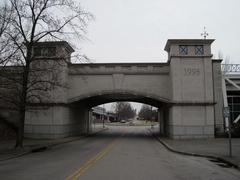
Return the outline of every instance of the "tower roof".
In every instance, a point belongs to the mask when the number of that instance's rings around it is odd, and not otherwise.
[[[169,52],[170,48],[171,45],[174,44],[189,45],[197,45],[210,44],[215,41],[213,40],[215,39],[168,39],[168,40],[165,46],[164,50],[168,52]]]

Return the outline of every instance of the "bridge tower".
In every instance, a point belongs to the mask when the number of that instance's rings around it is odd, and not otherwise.
[[[67,102],[67,91],[68,87],[67,83],[68,79],[68,65],[70,62],[71,54],[74,50],[67,42],[63,41],[56,41],[52,42],[37,42],[33,48],[34,60],[31,65],[31,69],[35,72],[34,78],[38,77],[39,79],[36,81],[49,81],[46,83],[40,83],[36,85],[40,85],[39,91],[35,90],[34,95],[39,97],[40,101],[38,100],[33,101],[26,113],[25,126],[25,136],[35,138],[54,138],[63,137],[69,135],[69,110]],[[32,87],[36,89],[38,88]]]
[[[169,111],[169,135],[174,138],[203,138],[214,137],[215,129],[215,107],[214,80],[220,77],[216,75],[216,67],[213,73],[213,67],[219,66],[220,62],[212,62],[211,43],[215,40],[209,39],[169,39],[164,49],[168,52],[168,60],[170,67],[171,94],[172,100],[172,105]],[[218,121],[222,121],[220,116]],[[219,111],[220,104],[217,110]]]

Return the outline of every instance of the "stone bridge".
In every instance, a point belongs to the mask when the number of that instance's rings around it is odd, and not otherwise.
[[[65,62],[59,68],[58,76],[61,77],[61,82],[67,86],[55,88],[51,92],[51,98],[47,99],[44,103],[34,105],[27,113],[25,125],[25,134],[27,137],[42,138],[55,138],[91,132],[91,108],[100,104],[118,101],[130,101],[144,103],[157,107],[159,110],[160,132],[172,138],[204,138],[213,137],[218,133],[223,132],[221,74],[221,60],[212,60],[211,47],[213,40],[193,39],[172,39],[167,41],[165,48],[168,54],[168,59],[166,63],[102,63],[72,64],[69,57],[73,50],[67,42],[49,42],[37,43],[35,49],[40,48],[57,48],[54,56],[62,58],[43,57],[44,55],[39,54],[39,61],[42,58],[48,61],[60,61]],[[61,52],[66,57],[58,56]],[[60,58],[68,59],[68,61],[62,60]]]

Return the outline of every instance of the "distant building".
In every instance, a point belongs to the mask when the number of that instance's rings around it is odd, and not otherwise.
[[[116,113],[108,111],[106,111],[106,109],[102,107],[98,106],[92,108],[92,113],[93,119],[95,123],[98,122],[102,122],[104,118],[105,121],[115,122],[117,121],[117,117]]]
[[[228,66],[227,73],[224,68],[222,68],[225,73],[224,78],[225,76],[225,85],[226,93],[223,92],[223,96],[227,96],[226,97],[222,99],[225,99],[225,107],[229,106],[230,115],[230,119],[234,129],[234,133],[238,133],[240,136],[240,128],[238,128],[240,124],[240,65],[234,65],[230,64],[226,65],[222,65],[224,66]],[[228,122],[225,121],[225,127],[227,127]],[[224,86],[223,89],[224,91]]]

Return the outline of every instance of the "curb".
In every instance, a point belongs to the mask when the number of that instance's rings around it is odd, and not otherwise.
[[[154,134],[150,129],[149,130],[153,137],[157,139],[157,141],[161,143],[165,148],[172,152],[183,155],[199,157],[210,158],[224,163],[230,166],[235,168],[236,169],[240,170],[240,168],[237,164],[230,162],[230,161],[218,156],[210,155],[201,154],[195,153],[186,152],[177,150],[173,148],[168,144],[155,135]]]
[[[89,137],[96,134],[101,132],[104,131],[108,130],[108,128],[104,128],[104,129],[99,130],[93,133],[83,136],[78,137],[74,139],[64,141],[60,142],[50,143],[45,145],[41,145],[37,147],[33,148],[29,150],[25,150],[27,151],[13,156],[11,157],[0,159],[0,163],[1,162],[17,158],[33,153],[41,152],[45,151],[51,147],[52,147],[62,144],[68,143],[79,140],[85,137]]]
[[[3,159],[5,158],[1,159],[0,158],[0,162],[1,162],[13,159],[18,158],[31,153],[30,151],[26,151],[26,152],[20,154],[10,157]]]

